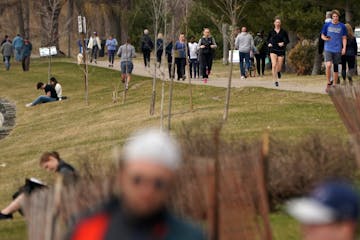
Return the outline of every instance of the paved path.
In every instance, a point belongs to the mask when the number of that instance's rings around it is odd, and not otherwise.
[[[286,78],[286,74],[283,74],[283,78],[280,82],[280,87],[275,87],[273,83],[270,75],[265,77],[251,77],[241,81],[239,74],[233,74],[232,87],[240,88],[245,87],[260,87],[272,89],[291,91],[325,94],[325,75],[323,82],[315,81],[311,82],[307,81],[301,81],[292,79],[288,80]],[[154,67],[149,68],[145,68],[142,62],[137,59],[134,63],[134,67],[133,74],[135,75],[147,77],[153,77],[154,73]],[[207,84],[207,85],[226,88],[228,83],[228,79],[224,77],[212,77],[211,75]],[[93,63],[89,65],[91,65],[108,68],[108,61],[98,61],[97,65]],[[193,79],[192,82],[193,84],[204,85],[201,79]],[[162,79],[162,68],[157,69],[157,74],[158,78]],[[114,68],[109,68],[120,71],[119,62],[117,61]],[[166,78],[168,78],[167,67],[165,70]],[[178,81],[184,83],[188,83],[188,81]],[[234,67],[236,69],[239,67],[235,64]]]

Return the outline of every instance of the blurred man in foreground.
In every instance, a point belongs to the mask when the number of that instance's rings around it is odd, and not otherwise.
[[[357,223],[359,216],[359,197],[353,188],[349,183],[341,181],[329,181],[320,185],[307,197],[291,201],[288,204],[288,212],[301,223],[303,239],[308,240],[352,240],[356,239]]]
[[[180,151],[175,141],[168,135],[155,130],[148,130],[138,133],[129,139],[124,148],[124,154],[120,166],[117,180],[121,190],[120,197],[105,205],[94,214],[80,221],[75,228],[70,239],[74,240],[123,239],[170,239],[199,240],[206,239],[201,230],[182,220],[174,216],[166,207],[175,179],[176,172],[181,162]]]

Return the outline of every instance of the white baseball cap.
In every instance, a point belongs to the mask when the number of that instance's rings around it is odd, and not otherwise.
[[[156,129],[146,129],[137,132],[130,137],[127,141],[123,149],[123,160],[125,163],[138,162],[149,162],[158,164],[163,166],[171,170],[175,171],[179,166],[181,162],[181,153],[180,148],[178,144],[175,139],[168,134]]]

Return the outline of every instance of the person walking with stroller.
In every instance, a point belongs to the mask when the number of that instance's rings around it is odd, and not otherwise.
[[[265,61],[267,54],[268,51],[266,41],[264,37],[264,31],[260,31],[254,39],[254,44],[256,49],[255,56],[256,60],[256,64],[258,76],[264,76],[265,70]]]

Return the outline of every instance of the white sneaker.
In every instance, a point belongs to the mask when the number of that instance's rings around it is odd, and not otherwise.
[[[28,107],[31,107],[32,105],[32,103],[29,103],[24,106]]]
[[[243,76],[241,76],[242,81],[244,79],[246,78]]]

